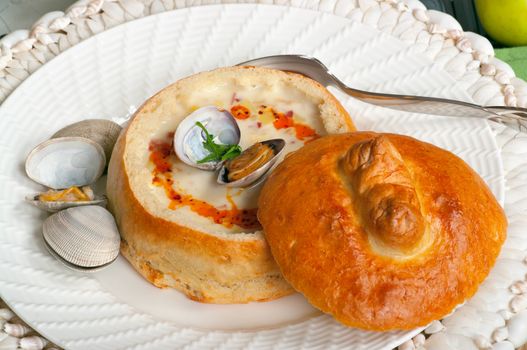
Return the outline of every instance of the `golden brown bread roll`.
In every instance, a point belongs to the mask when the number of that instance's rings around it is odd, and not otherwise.
[[[492,267],[504,241],[507,223],[503,211],[482,179],[460,159],[449,152],[406,136],[368,132],[358,132],[324,137],[308,144],[285,159],[267,180],[260,197],[258,217],[263,226],[272,253],[287,281],[314,305],[346,325],[371,330],[409,329],[424,325],[449,313],[454,307],[473,295]]]

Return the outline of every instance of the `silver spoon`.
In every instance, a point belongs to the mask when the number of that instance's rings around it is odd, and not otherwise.
[[[466,102],[439,98],[418,96],[376,93],[355,89],[348,86],[330,72],[324,64],[316,58],[302,55],[277,55],[253,59],[238,64],[238,66],[260,66],[299,73],[317,81],[327,87],[331,86],[338,88],[349,95],[361,101],[380,106],[398,110],[435,115],[457,117],[468,117],[481,118],[507,125],[520,131],[527,132],[527,108],[522,108],[499,106],[482,106]]]

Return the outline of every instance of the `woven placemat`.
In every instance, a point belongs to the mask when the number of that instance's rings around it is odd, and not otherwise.
[[[449,43],[449,47],[438,47],[432,58],[441,58],[446,70],[458,79],[468,74],[478,79],[470,92],[477,103],[490,105],[527,106],[527,84],[520,79],[515,78],[515,74],[509,65],[495,59],[493,49],[486,39],[469,33],[463,33],[457,22],[450,17],[426,10],[420,2],[415,0],[267,0],[259,3],[279,4],[319,10],[357,19],[383,30],[389,24],[394,32],[404,26],[404,15],[412,16],[423,24],[419,30],[406,30],[399,33],[399,39],[409,42],[417,42],[430,48],[440,39],[445,43]],[[80,0],[65,11],[56,11],[45,15],[28,30],[19,30],[9,34],[0,41],[0,102],[4,100],[19,84],[42,65],[70,47],[91,36],[124,22],[152,14],[184,7],[235,2],[257,2],[248,0],[243,1],[217,0]],[[0,347],[31,349],[54,348],[55,346],[39,336],[10,311],[4,303],[0,301]],[[380,17],[362,15],[372,11],[376,6],[387,13],[394,9],[402,14],[393,23]],[[402,345],[401,349],[409,350],[421,345],[425,337],[422,333],[412,340]],[[427,334],[443,327],[439,321],[432,325]],[[491,342],[478,342],[478,348],[490,348]],[[508,143],[515,135],[503,136],[502,144]],[[501,339],[502,334],[497,331],[496,339]]]

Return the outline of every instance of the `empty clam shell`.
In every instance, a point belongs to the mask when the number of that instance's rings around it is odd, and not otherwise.
[[[265,177],[278,159],[285,146],[285,140],[281,139],[266,140],[268,141],[259,142],[246,149],[237,157],[226,161],[221,167],[218,175],[217,182],[228,187],[246,187]]]
[[[46,243],[53,252],[65,261],[81,268],[94,268],[103,266],[115,260],[119,253],[120,241],[119,233],[114,219],[110,212],[99,206],[81,206],[64,210],[52,215],[44,221],[43,228],[43,236]]]
[[[106,162],[106,158],[102,147],[94,141],[79,137],[62,137],[48,140],[38,145],[31,151],[26,160],[25,166],[26,174],[34,181],[48,187],[55,189],[62,189],[74,186],[82,186],[90,184],[96,181],[102,174],[104,170]]]
[[[177,127],[174,137],[174,148],[176,153],[180,160],[189,165],[198,168],[206,170],[216,170],[221,162],[214,161],[203,163],[197,163],[211,153],[203,147],[203,143],[206,139],[204,131],[195,124],[198,122],[202,123],[210,134],[214,136],[214,142],[218,144],[226,144],[237,145],[240,140],[240,130],[234,118],[231,113],[225,110],[221,110],[213,106],[207,106],[196,110],[185,118]]]
[[[120,125],[112,121],[103,119],[88,119],[67,126],[56,132],[51,138],[72,137],[81,137],[89,139],[99,144],[103,148],[106,158],[107,163],[111,156],[112,151],[116,141],[122,129]]]

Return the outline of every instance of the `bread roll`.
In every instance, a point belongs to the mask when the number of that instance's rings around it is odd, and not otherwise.
[[[323,137],[310,143],[281,163],[266,182],[260,196],[258,216],[273,254],[285,278],[315,306],[348,326],[380,331],[413,328],[425,325],[448,314],[458,305],[473,295],[492,267],[504,241],[507,223],[503,211],[482,179],[459,158],[449,152],[406,136],[368,132],[357,132]]]
[[[216,183],[216,173],[193,168],[179,161],[173,151],[172,136],[181,120],[197,108],[210,105],[233,111],[242,133],[241,146],[245,149],[255,142],[279,137],[286,140],[285,153],[298,149],[305,143],[325,134],[352,131],[354,127],[347,113],[336,99],[321,85],[300,75],[262,68],[246,67],[231,67],[198,74],[179,81],[164,89],[144,103],[137,111],[117,142],[109,164],[107,190],[110,209],[115,216],[122,238],[121,252],[136,269],[150,282],[159,287],[170,287],[178,289],[194,300],[213,303],[240,303],[273,299],[292,293],[292,288],[282,277],[273,259],[256,218],[257,200],[261,186],[243,190],[229,189]]]

